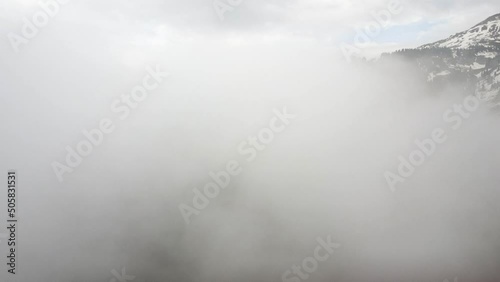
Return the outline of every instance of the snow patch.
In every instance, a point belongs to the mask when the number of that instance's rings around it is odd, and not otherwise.
[[[485,68],[485,65],[480,64],[476,62],[473,63],[475,64],[472,64],[471,68],[474,70],[482,69]]]

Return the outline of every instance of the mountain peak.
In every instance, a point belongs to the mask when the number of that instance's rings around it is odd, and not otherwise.
[[[419,49],[432,48],[466,49],[474,47],[479,47],[500,49],[500,13],[492,16],[469,29],[451,36],[449,38],[419,47]]]
[[[500,13],[496,14],[492,16],[491,16],[485,20],[481,22],[473,27],[474,28],[481,25],[484,25],[490,22],[495,21],[500,21]]]
[[[435,43],[427,44],[415,49],[403,49],[384,56],[382,58],[390,57],[392,55],[402,57],[415,64],[416,67],[422,71],[422,78],[427,80],[431,85],[439,87],[458,82],[462,82],[462,87],[482,100],[489,101],[492,106],[500,108],[500,13],[489,17],[485,20],[465,31],[456,34]]]

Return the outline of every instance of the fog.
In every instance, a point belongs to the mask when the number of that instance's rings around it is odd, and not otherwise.
[[[405,62],[393,61],[379,64],[347,63],[336,47],[316,41],[289,37],[274,41],[231,38],[226,36],[204,38],[181,35],[165,42],[121,36],[119,30],[111,37],[99,33],[99,26],[78,29],[72,24],[49,33],[50,26],[20,54],[2,56],[1,76],[1,170],[16,169],[19,175],[18,281],[108,282],[114,279],[112,269],[121,274],[122,267],[139,282],[172,281],[282,281],[283,272],[311,257],[320,237],[341,244],[310,276],[308,281],[453,281],[499,281],[500,229],[498,200],[500,177],[498,115],[484,102],[455,131],[442,115],[456,104],[462,104],[468,94],[453,84],[437,91],[426,86]],[[67,145],[73,148],[85,137],[81,131],[98,128],[101,119],[110,118],[116,127],[72,172],[64,173],[60,183],[52,163],[65,163]],[[406,157],[418,148],[413,141],[431,138],[433,130],[442,127],[447,137],[411,176],[391,190],[384,174],[388,171],[397,173],[400,156]],[[180,209],[181,204],[193,206],[193,188],[201,189],[211,181],[210,172],[223,171],[230,160],[238,161],[241,171],[199,214],[191,216],[188,225]],[[123,121],[112,109],[112,102],[141,83],[148,66],[170,73]],[[282,132],[276,133],[274,139],[250,161],[237,148],[250,136],[256,136],[282,109],[295,116]],[[2,265],[6,264],[7,245],[1,244]],[[6,203],[6,193],[1,193],[0,200]],[[4,270],[0,276],[9,278]]]

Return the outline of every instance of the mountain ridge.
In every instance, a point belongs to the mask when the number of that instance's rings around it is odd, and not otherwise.
[[[455,34],[445,39],[440,40],[436,42],[423,45],[417,48],[426,48],[435,47],[459,49],[464,49],[477,46],[500,48],[500,13],[498,13],[489,17],[485,20],[466,30]]]
[[[488,101],[495,107],[500,107],[500,13],[491,16],[465,31],[459,32],[447,38],[415,48],[398,50],[394,52],[382,54],[380,60],[396,57],[402,58],[416,66],[427,79],[427,83],[433,86],[459,82],[463,84],[465,89],[481,99]]]

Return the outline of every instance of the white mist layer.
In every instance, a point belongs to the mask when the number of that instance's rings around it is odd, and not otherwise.
[[[457,277],[462,281],[492,281],[500,276],[496,264],[499,260],[500,211],[497,204],[500,194],[498,118],[485,107],[478,108],[455,132],[442,118],[443,113],[455,104],[462,102],[466,95],[450,89],[432,96],[404,64],[395,62],[386,68],[346,65],[333,50],[308,43],[275,45],[237,46],[225,43],[201,42],[205,44],[179,43],[164,51],[157,50],[140,59],[132,56],[142,50],[131,47],[123,51],[130,60],[114,59],[115,52],[91,42],[85,51],[69,44],[57,50],[49,48],[26,51],[24,59],[9,60],[1,82],[7,94],[2,96],[2,118],[12,118],[10,123],[3,123],[2,169],[18,168],[20,180],[20,270],[24,281],[108,281],[113,278],[111,270],[125,268],[140,281],[281,281],[282,273],[311,254],[317,244],[316,238],[330,236],[342,246],[310,276],[309,281],[441,281]],[[105,117],[116,120],[116,128],[72,173],[64,174],[64,183],[59,183],[50,165],[54,161],[64,162],[66,145],[75,146],[83,137],[80,131],[97,127],[100,119]],[[187,226],[178,208],[181,203],[192,204],[192,189],[210,182],[209,172],[222,170],[228,160],[238,160],[243,171]],[[397,170],[399,155],[406,157],[416,148],[413,140],[429,138],[433,129],[444,128],[449,139],[392,193],[383,173]],[[173,74],[122,122],[110,109],[111,102],[141,81],[147,65],[156,65]],[[274,110],[284,108],[298,116],[250,163],[237,152],[238,144],[268,125]]]

